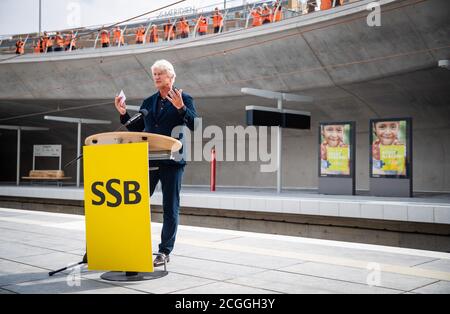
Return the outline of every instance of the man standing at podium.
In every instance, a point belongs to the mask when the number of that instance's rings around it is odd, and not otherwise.
[[[157,92],[143,101],[140,109],[145,109],[149,112],[146,117],[135,122],[126,127],[128,130],[138,132],[142,131],[152,133],[171,136],[174,128],[180,126],[185,125],[192,130],[194,129],[194,120],[197,116],[193,98],[179,89],[173,87],[176,76],[173,65],[169,62],[165,60],[157,60],[151,68],[153,79]],[[158,170],[152,172],[150,176],[150,195],[152,195],[158,182],[161,181],[163,200],[163,224],[161,236],[161,242],[159,245],[159,255],[155,258],[154,263],[155,267],[161,266],[170,260],[169,256],[174,247],[179,219],[180,192],[183,173],[186,163],[183,157],[179,160],[172,160],[152,161],[149,166],[158,167]],[[125,103],[118,95],[115,99],[115,106],[120,114],[120,120],[123,125],[131,118],[127,112]],[[179,139],[183,141],[183,134],[181,133]]]

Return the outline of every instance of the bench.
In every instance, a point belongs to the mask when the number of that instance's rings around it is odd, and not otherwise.
[[[29,176],[22,177],[22,179],[33,181],[39,181],[43,182],[48,181],[57,182],[58,186],[59,185],[63,182],[62,181],[71,179],[71,177],[65,177],[65,175],[64,171],[60,170],[32,170],[29,172]]]

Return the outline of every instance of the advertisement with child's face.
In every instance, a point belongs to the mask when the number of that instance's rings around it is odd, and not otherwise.
[[[372,177],[387,177],[391,176],[400,177],[407,177],[407,172],[408,140],[407,120],[388,120],[384,121],[380,120],[371,120],[371,149],[372,167],[371,171]]]
[[[351,123],[333,124],[320,123],[320,176],[351,176]]]

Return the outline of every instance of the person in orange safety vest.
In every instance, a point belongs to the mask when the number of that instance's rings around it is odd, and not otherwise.
[[[16,49],[15,53],[19,55],[24,54],[24,40],[23,42],[22,37],[20,37],[17,41],[15,45],[16,45]]]
[[[172,40],[175,38],[175,34],[176,28],[174,24],[173,24],[169,18],[168,23],[167,22],[164,26],[164,37],[166,41],[171,40]]]
[[[262,24],[262,9],[259,5],[259,7],[251,12],[252,18],[253,18],[252,25],[254,27],[263,25]]]
[[[45,52],[52,52],[53,50],[53,38],[46,33],[48,32],[44,32],[44,43],[45,49],[44,47]]]
[[[208,30],[208,21],[206,17],[202,16],[200,16],[198,23],[198,31],[199,35],[206,35]]]
[[[159,39],[158,34],[158,30],[156,25],[152,25],[149,35],[149,42],[156,43],[157,43]]]
[[[35,54],[40,54],[41,52],[41,42],[39,38],[38,40],[33,43],[33,50]]]
[[[189,26],[189,22],[183,17],[181,17],[180,21],[177,23],[179,24],[178,27],[180,31],[180,34],[179,34],[181,38],[185,38],[189,37],[189,33],[190,31]]]
[[[332,6],[332,0],[321,0],[320,10],[327,10],[331,8]]]
[[[114,44],[118,46],[119,45],[124,45],[124,39],[121,28],[120,27],[116,27],[113,32],[113,38]]]
[[[64,49],[64,41],[63,37],[60,32],[57,32],[54,38],[56,46],[54,50],[55,51],[63,51]]]
[[[69,32],[71,33],[66,34],[65,39],[65,50],[68,51],[72,50],[76,50],[76,40],[75,35],[73,31]]]
[[[282,12],[282,7],[280,1],[276,1],[273,6],[272,13],[272,20],[273,22],[277,22],[281,21],[283,17]]]
[[[214,33],[219,33],[223,27],[223,17],[218,8],[216,6],[215,11],[213,17],[212,15],[213,23]]]
[[[136,39],[136,44],[143,44],[145,35],[145,29],[143,25],[142,25],[136,30],[135,35],[136,33],[135,41]]]
[[[108,31],[103,26],[100,32],[100,33],[102,48],[105,48],[110,46],[110,35]]]
[[[262,23],[265,24],[270,23],[272,22],[271,17],[272,19],[272,11],[265,2],[263,5],[263,8],[261,12],[262,19]]]

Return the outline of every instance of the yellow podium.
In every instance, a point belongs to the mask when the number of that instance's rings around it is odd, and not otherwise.
[[[156,134],[137,132],[113,132],[93,135],[87,138],[83,147],[86,232],[86,237],[88,257],[88,270],[94,270],[111,271],[102,275],[102,279],[120,281],[134,281],[158,278],[167,275],[167,270],[155,272],[153,268],[152,253],[150,197],[149,192],[149,160],[161,160],[173,158],[173,154],[181,148],[181,143],[173,138]]]

